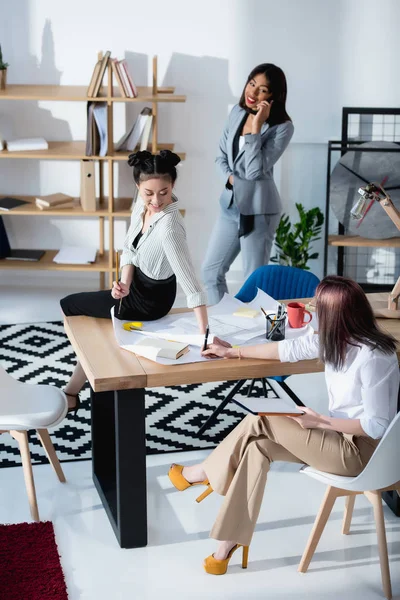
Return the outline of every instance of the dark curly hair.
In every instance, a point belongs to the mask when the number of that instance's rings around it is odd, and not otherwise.
[[[141,182],[154,178],[170,178],[172,185],[177,180],[177,173],[176,166],[181,161],[180,157],[176,154],[169,150],[162,150],[157,154],[153,154],[147,151],[139,151],[128,156],[128,165],[133,167],[133,179],[138,186]]]

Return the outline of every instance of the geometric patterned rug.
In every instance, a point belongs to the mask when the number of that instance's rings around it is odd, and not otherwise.
[[[213,448],[238,424],[246,413],[236,405],[231,402],[219,416],[216,423],[199,438],[196,431],[228,393],[235,382],[204,383],[151,389],[146,390],[146,439],[147,455],[166,452]],[[68,380],[76,363],[76,358],[65,332],[61,321],[30,324],[0,325],[0,365],[14,377],[22,382],[53,385],[62,388]],[[61,461],[91,459],[90,408],[90,392],[88,383],[81,395],[82,404],[77,416],[68,415],[64,421],[50,432],[52,440]],[[0,467],[21,465],[17,443],[7,434],[0,434]],[[48,463],[46,457],[33,430],[29,435],[32,464]]]

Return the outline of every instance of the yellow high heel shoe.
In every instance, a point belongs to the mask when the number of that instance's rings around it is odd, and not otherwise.
[[[203,500],[209,495],[213,492],[213,490],[208,480],[192,483],[188,482],[182,474],[183,469],[183,465],[173,464],[170,468],[168,475],[170,480],[174,487],[180,491],[184,491],[190,487],[198,485],[206,485],[207,489],[196,499],[196,502],[199,503]]]
[[[249,546],[243,546],[240,544],[236,544],[229,552],[226,559],[217,559],[212,555],[208,556],[204,561],[203,565],[206,572],[210,574],[217,575],[221,575],[227,572],[228,565],[231,558],[233,554],[237,549],[241,547],[243,548],[242,559],[242,568],[246,569],[248,565],[248,560]]]

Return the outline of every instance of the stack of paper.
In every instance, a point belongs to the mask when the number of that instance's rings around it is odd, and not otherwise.
[[[47,141],[43,138],[26,138],[24,139],[19,139],[7,142],[7,149],[9,152],[18,151],[41,150],[48,150],[48,145]]]
[[[97,251],[95,248],[85,247],[66,246],[60,250],[54,258],[53,261],[59,264],[83,264],[94,263],[96,259],[96,255]]]

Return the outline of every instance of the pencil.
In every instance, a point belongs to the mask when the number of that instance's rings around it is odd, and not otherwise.
[[[204,342],[203,349],[202,349],[203,351],[207,350],[207,344],[209,332],[209,325],[207,325]]]
[[[116,267],[116,277],[118,284],[120,280],[119,265],[119,254],[118,249],[115,253]],[[119,304],[118,307],[117,314],[119,314],[121,309],[122,301],[123,298],[120,298]]]
[[[263,308],[264,307],[260,307],[262,312],[263,312],[264,315],[267,319],[267,314]]]

